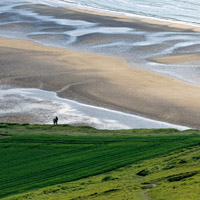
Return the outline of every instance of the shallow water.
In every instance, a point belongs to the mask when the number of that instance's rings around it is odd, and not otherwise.
[[[52,119],[57,115],[59,119],[59,124],[85,124],[100,129],[119,129],[142,128],[174,128],[184,130],[189,127],[180,126],[158,121],[145,118],[134,115],[121,112],[98,107],[84,104],[74,101],[65,99],[58,97],[56,93],[38,89],[34,89],[12,88],[5,85],[0,85],[0,117],[2,117],[14,114],[26,115],[33,116],[35,123],[48,124],[52,124]]]
[[[18,7],[17,6],[33,3],[45,3],[48,5],[57,6],[61,6],[65,5],[64,2],[73,7],[80,7],[80,3],[85,4],[96,7],[105,7],[109,5],[117,6],[123,10],[131,4],[142,8],[139,9],[144,11],[143,15],[148,16],[148,12],[144,8],[148,4],[149,12],[158,6],[166,10],[175,5],[177,1],[169,0],[163,3],[159,1],[153,0],[154,4],[149,3],[149,1],[115,1],[116,5],[110,0],[104,5],[104,1],[61,1],[46,0],[42,1],[32,0],[27,0],[26,3],[21,0],[2,0],[0,6],[0,36],[25,39],[34,41],[42,44],[65,48],[71,48],[86,51],[110,55],[121,56],[125,57],[129,63],[135,66],[166,74],[195,84],[200,84],[199,73],[200,75],[200,63],[199,61],[187,63],[183,63],[179,65],[171,64],[159,64],[149,61],[155,57],[196,53],[200,53],[200,33],[190,32],[177,32],[153,31],[141,30],[134,28],[116,25],[108,26],[99,22],[98,20],[95,21],[79,19],[68,19],[64,17],[56,15],[52,11],[51,13],[39,12],[35,9]],[[187,10],[183,5],[188,5],[187,1],[178,1],[179,3],[175,7],[183,7]],[[195,6],[195,1],[192,1],[190,8],[191,10],[192,2]],[[192,17],[199,20],[197,15]],[[196,10],[198,7],[199,3],[197,2]],[[164,11],[162,16],[165,16]]]
[[[167,0],[163,1],[157,0],[142,0],[144,1],[138,0],[100,0],[27,0],[28,2],[37,3],[42,3],[53,6],[69,6],[82,9],[86,9],[93,10],[101,12],[109,12],[127,15],[132,16],[139,16],[143,18],[146,17],[163,20],[168,20],[185,23],[187,24],[200,25],[199,17],[200,3],[198,0]]]

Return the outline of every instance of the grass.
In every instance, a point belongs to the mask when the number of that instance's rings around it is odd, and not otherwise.
[[[65,125],[60,126],[17,124],[0,124],[0,134],[4,136],[0,138],[0,198],[23,199],[29,198],[36,199],[94,199],[121,199],[143,199],[147,198],[145,190],[149,190],[148,195],[157,199],[162,199],[158,194],[164,194],[164,190],[161,186],[167,187],[171,184],[176,186],[177,183],[186,180],[192,180],[199,176],[200,168],[198,164],[200,158],[199,154],[194,152],[200,152],[200,139],[199,132],[194,130],[182,132],[172,129],[144,130],[101,131],[88,127],[73,127]],[[189,158],[194,165],[188,169],[189,164]],[[130,195],[126,198],[122,198],[125,194]],[[172,193],[167,190],[166,196]]]
[[[169,181],[168,178],[173,176],[177,177],[187,173],[192,173],[200,170],[199,158],[200,152],[200,146],[195,146],[193,147],[185,148],[165,155],[150,159],[144,160],[135,164],[132,164],[121,168],[94,176],[92,176],[75,181],[65,183],[39,189],[5,198],[5,200],[18,199],[23,200],[27,199],[44,200],[76,200],[80,199],[97,200],[119,200],[128,199],[141,200],[145,199],[166,200],[198,200],[200,196],[199,185],[200,187],[200,174],[198,173],[190,177],[186,177],[181,180]],[[145,176],[140,176],[136,174],[143,170],[147,170],[152,173]],[[173,168],[169,167],[173,164]]]
[[[166,135],[175,135],[179,134],[184,135],[200,135],[200,131],[199,130],[195,130],[179,131],[175,129],[144,129],[116,130],[111,130],[113,131],[105,130],[97,130],[94,128],[86,126],[80,126],[60,125],[56,126],[48,125],[37,125],[27,124],[7,123],[0,123],[0,135],[1,133],[15,135],[25,134],[38,135],[44,134],[42,135],[52,134],[56,135],[87,136],[134,136],[140,136],[142,135],[147,136]]]

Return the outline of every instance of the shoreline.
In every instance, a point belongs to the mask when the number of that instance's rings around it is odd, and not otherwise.
[[[15,37],[18,32],[21,39],[32,41],[48,46],[52,46],[60,48],[67,48],[85,52],[91,52],[104,55],[121,56],[125,58],[130,65],[169,75],[176,78],[193,83],[199,84],[200,82],[196,71],[191,68],[192,65],[183,64],[185,68],[181,68],[178,71],[176,67],[169,64],[159,66],[156,62],[152,62],[154,57],[177,56],[192,53],[198,53],[199,47],[200,49],[199,32],[194,32],[193,27],[180,27],[176,24],[171,25],[169,24],[157,24],[153,21],[149,23],[141,21],[141,19],[111,15],[106,14],[90,13],[89,11],[73,10],[61,7],[50,7],[46,5],[36,4],[37,5],[28,4],[14,7],[11,11],[16,12],[16,16],[20,18],[21,22],[16,22],[13,24],[9,24],[1,25],[0,35],[5,36]],[[2,18],[2,23],[12,22],[12,20],[5,20],[10,17],[9,13],[5,13],[5,19]],[[25,13],[22,17],[19,13]],[[27,17],[31,21],[27,22]]]
[[[1,67],[2,72],[0,78],[0,83],[16,85],[27,88],[33,87],[58,92],[59,96],[81,102],[97,106],[108,108],[141,116],[166,122],[195,128],[199,128],[200,106],[199,100],[200,98],[200,87],[170,77],[128,65],[125,59],[112,56],[105,56],[96,54],[45,46],[34,43],[28,41],[2,38],[0,38],[0,49],[1,55],[0,59],[4,61],[5,65]]]
[[[26,88],[38,88],[56,92],[61,97],[92,105],[120,111],[152,119],[196,128],[200,128],[198,120],[200,117],[200,109],[199,96],[200,86],[189,83],[158,72],[153,72],[148,69],[139,68],[129,64],[127,60],[123,57],[87,52],[83,50],[75,50],[67,48],[49,46],[41,43],[42,39],[46,38],[51,30],[47,25],[47,34],[35,35],[36,39],[34,43],[25,36],[20,39],[0,38],[0,60],[2,60],[2,74],[0,74],[0,84],[6,84],[15,85]],[[71,34],[86,30],[88,26],[104,28],[108,27],[115,28],[125,27],[136,31],[136,35],[130,36],[130,41],[145,43],[147,41],[140,39],[146,36],[138,34],[141,30],[149,34],[158,32],[163,33],[175,31],[174,33],[200,32],[200,28],[186,25],[134,17],[124,16],[85,10],[62,7],[56,8],[40,4],[28,4],[15,7],[15,9],[32,9],[36,16],[33,20],[40,19],[46,26],[48,19],[55,30],[64,34],[66,29]],[[97,45],[107,41],[112,41],[112,31],[105,32],[89,32],[89,38],[87,31],[81,35],[77,35],[77,40],[74,45],[82,44],[86,46],[96,41]],[[179,55],[175,53],[165,57],[158,57],[149,60],[155,62],[173,64],[183,60],[190,61],[198,59],[198,55]],[[140,44],[138,47],[138,52],[142,51],[145,54],[150,54],[152,48],[164,48],[164,42],[152,44],[150,39],[150,46],[140,49]],[[63,23],[68,25],[68,27],[61,26],[60,29],[53,25],[54,23],[58,25]],[[28,26],[22,19],[22,23],[15,25],[18,27]],[[121,41],[120,32],[115,35],[117,41]],[[128,37],[128,33],[122,31],[124,37]],[[83,25],[84,30],[76,28]],[[72,26],[77,21],[79,25]],[[10,30],[11,24],[6,27]],[[66,24],[63,20],[69,20]],[[31,38],[34,40],[34,33]]]
[[[35,12],[41,16],[44,16],[53,17],[53,19],[60,19],[81,20],[87,22],[99,24],[103,24],[105,26],[108,24],[114,27],[119,24],[117,23],[122,23],[121,27],[126,27],[140,29],[146,28],[150,30],[151,31],[157,30],[165,31],[163,30],[180,32],[185,31],[196,32],[200,32],[200,25],[198,26],[182,23],[177,23],[172,21],[155,19],[145,18],[145,16],[137,17],[137,15],[135,16],[119,15],[112,13],[106,13],[88,10],[76,8],[68,7],[53,7],[49,5],[43,4],[26,4],[24,5],[16,6],[17,9],[31,9]]]
[[[112,17],[116,17],[120,18],[130,19],[134,20],[134,19],[138,20],[138,19],[144,22],[152,24],[156,24],[165,25],[167,24],[172,27],[179,27],[183,29],[186,29],[191,28],[198,32],[200,31],[200,24],[196,24],[195,22],[189,22],[178,20],[168,19],[150,16],[148,16],[126,12],[112,10],[101,8],[94,7],[85,5],[76,5],[76,2],[75,4],[67,2],[63,2],[62,5],[58,5],[50,3],[42,3],[40,4],[52,7],[62,7],[73,11],[85,13],[102,16]]]
[[[113,110],[109,108],[99,107],[92,105],[85,104],[80,102],[59,97],[56,92],[52,92],[39,89],[35,88],[23,88],[13,87],[8,85],[0,86],[0,90],[3,95],[1,95],[2,102],[6,95],[7,94],[13,97],[7,97],[6,107],[9,107],[9,112],[5,115],[0,115],[0,120],[3,122],[8,122],[7,120],[10,119],[9,122],[15,122],[21,123],[40,124],[52,124],[52,119],[55,115],[59,116],[59,124],[69,124],[73,126],[81,125],[85,125],[93,127],[97,129],[111,130],[134,129],[139,129],[152,128],[156,129],[165,128],[169,128],[181,130],[186,130],[191,128],[187,127],[156,120],[154,120],[140,116],[119,111]],[[26,108],[16,110],[16,108],[23,107],[23,104],[25,104]],[[3,108],[3,103],[0,104],[0,109]],[[37,107],[45,109],[39,111]],[[15,103],[15,107],[11,106]],[[35,109],[31,109],[32,106]]]
[[[191,30],[195,32],[200,32],[200,25],[190,24],[185,22],[169,20],[162,19],[150,17],[143,16],[126,13],[122,13],[116,14],[119,12],[102,12],[93,10],[77,8],[67,7],[64,6],[65,9],[68,10],[74,11],[78,13],[88,14],[96,16],[101,16],[106,17],[117,18],[118,21],[127,22],[136,22],[145,23],[149,24],[154,25],[166,26],[170,28],[177,28],[185,31],[186,30]]]

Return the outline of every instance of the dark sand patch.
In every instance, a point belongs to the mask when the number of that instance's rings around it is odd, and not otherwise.
[[[107,44],[115,42],[121,42],[123,41],[124,43],[137,42],[142,40],[143,38],[143,36],[142,35],[126,34],[127,33],[121,34],[112,34],[94,33],[89,33],[91,34],[86,34],[78,37],[76,43],[75,41],[74,45],[98,45]]]
[[[60,26],[58,26],[56,27],[48,28],[44,28],[40,31],[49,32],[55,32],[55,33],[59,32],[57,33],[61,32],[70,31],[76,29],[71,27],[72,26],[65,26],[65,28],[63,28],[63,26],[58,27]]]
[[[39,41],[49,42],[50,40],[51,44],[54,43],[56,44],[58,41],[61,42],[65,43],[66,42],[70,39],[70,36],[69,36],[65,34],[50,34],[46,33],[48,34],[40,34],[28,35],[28,38]]]

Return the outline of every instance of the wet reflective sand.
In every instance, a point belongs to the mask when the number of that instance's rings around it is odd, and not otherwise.
[[[85,125],[89,125],[99,129],[119,129],[142,128],[174,128],[178,129],[183,130],[187,129],[187,127],[175,125],[145,118],[134,115],[124,113],[107,109],[84,104],[79,103],[75,101],[64,99],[57,96],[56,93],[38,89],[32,89],[12,88],[5,85],[0,87],[0,118],[2,119],[8,116],[15,116],[19,114],[23,117],[24,116],[29,116],[33,123],[52,124],[52,120],[56,114],[59,118],[59,124]],[[23,123],[29,122],[29,118],[23,118]]]

